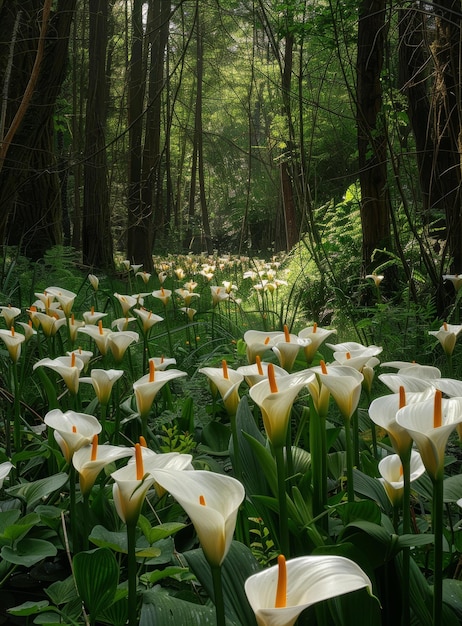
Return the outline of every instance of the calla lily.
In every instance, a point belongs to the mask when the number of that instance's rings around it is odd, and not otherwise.
[[[59,314],[56,312],[52,315],[34,310],[33,314],[32,319],[34,323],[39,323],[46,337],[50,337],[54,336],[61,327],[66,325],[67,321],[65,316],[59,318]]]
[[[102,406],[108,404],[113,386],[117,380],[123,376],[124,372],[123,370],[110,369],[108,370],[95,368],[91,370],[90,377],[84,377],[80,379],[80,383],[88,383],[92,384],[99,402]]]
[[[94,435],[91,446],[82,447],[73,453],[72,462],[79,475],[79,480],[81,493],[85,495],[90,492],[95,482],[97,477],[103,468],[119,459],[134,455],[134,449],[132,448],[108,445],[98,445],[98,435]]]
[[[396,422],[409,433],[419,450],[428,473],[434,481],[443,477],[444,469],[444,454],[447,441],[451,433],[458,424],[462,423],[462,398],[441,399],[441,393],[438,389],[434,394],[435,398],[406,406],[398,411],[396,415]]]
[[[118,331],[120,332],[128,330],[128,327],[130,323],[136,321],[136,318],[132,317],[125,316],[125,317],[118,318],[112,321],[111,325],[111,329],[115,329],[114,333],[115,332]]]
[[[156,298],[160,300],[164,306],[167,306],[172,294],[172,291],[168,289],[162,287],[160,288],[162,289],[153,291],[151,295]]]
[[[138,342],[139,338],[138,332],[130,331],[112,332],[108,337],[107,346],[113,354],[115,362],[120,363],[123,359],[125,352],[132,343]]]
[[[75,319],[73,314],[72,313],[68,319],[68,324],[69,336],[72,343],[74,343],[77,337],[77,333],[78,329],[84,326],[86,322],[79,320]]]
[[[7,327],[10,328],[14,323],[16,317],[21,314],[21,309],[10,305],[8,306],[0,306],[0,313],[5,320]]]
[[[150,370],[149,374],[145,375],[133,383],[133,387],[136,401],[137,409],[142,418],[146,418],[150,411],[155,398],[162,387],[171,380],[181,377],[186,376],[186,372],[174,369],[156,372],[154,364],[150,359]]]
[[[175,358],[171,358],[160,356],[162,357],[152,357],[148,360],[153,362],[156,371],[164,371],[169,365],[173,365],[177,363]]]
[[[189,307],[193,298],[199,298],[200,294],[195,293],[191,292],[184,288],[179,288],[175,290],[175,292],[180,298],[182,298],[186,307]]]
[[[344,419],[350,419],[358,406],[363,379],[363,375],[357,370],[348,366],[344,366],[340,365],[336,366],[331,365],[327,366],[323,364],[319,367],[311,368],[311,371],[316,371],[321,383],[325,385],[330,392],[336,403]]]
[[[384,275],[379,275],[375,273],[373,273],[365,276],[366,280],[367,279],[369,278],[373,280],[376,287],[378,288],[383,280],[384,279]]]
[[[369,346],[368,348],[350,351],[335,351],[333,355],[335,362],[341,365],[346,365],[350,367],[353,367],[359,371],[372,359],[382,352],[382,347],[376,346]],[[378,364],[378,359],[376,363],[374,360],[374,364]]]
[[[73,411],[67,411],[64,413],[59,409],[54,409],[46,414],[44,421],[47,426],[54,429],[54,436],[67,462],[70,462],[75,451],[84,446],[88,446],[92,442],[94,435],[101,433],[101,425],[98,420],[94,416]]]
[[[140,444],[135,444],[135,463],[129,464],[115,471],[111,476],[114,480],[113,491],[113,497],[116,510],[122,521],[128,525],[135,525],[138,519],[147,492],[154,482],[154,477],[144,471],[144,467]]]
[[[398,374],[402,376],[410,376],[423,379],[430,379],[430,380],[441,377],[441,371],[436,366],[422,365],[415,362],[395,361],[381,363],[381,367],[387,367],[396,369]]]
[[[275,447],[281,447],[285,445],[287,429],[292,406],[299,392],[311,382],[315,376],[312,371],[306,370],[278,378],[271,374],[272,369],[271,366],[268,370],[269,375],[267,380],[264,380],[251,387],[249,392],[252,399],[261,409],[263,422],[268,438]]]
[[[214,308],[222,301],[230,299],[230,293],[227,292],[224,287],[220,286],[211,286],[212,304]]]
[[[180,310],[183,311],[188,318],[190,322],[192,322],[194,317],[197,312],[197,310],[191,307],[180,307],[179,311]]]
[[[134,274],[138,277],[140,277],[144,283],[145,284],[147,284],[149,282],[151,275],[151,273],[144,271],[139,271]]]
[[[310,343],[305,346],[304,349],[305,356],[308,364],[311,364],[321,344],[331,335],[337,332],[335,329],[325,329],[321,328],[315,323],[313,326],[307,327],[302,330],[298,333],[298,336],[303,339],[310,339]]]
[[[21,326],[23,329],[25,337],[25,342],[29,341],[33,336],[37,334],[37,332],[33,327],[32,320],[29,320],[29,322],[22,322],[20,321],[16,323]]]
[[[57,287],[49,287],[44,291],[48,294],[52,294],[56,299],[59,303],[66,317],[70,317],[72,306],[73,306],[76,295],[75,293],[66,289],[61,288]]]
[[[157,453],[150,449],[142,445],[141,450],[145,469],[148,473],[152,473],[157,469],[170,469],[182,471],[194,471],[194,468],[192,464],[192,455],[175,452],[163,453]],[[166,494],[166,490],[155,481],[154,487],[159,498]],[[130,459],[129,463],[134,462],[134,459]]]
[[[249,330],[244,333],[244,340],[246,344],[247,359],[249,364],[255,364],[257,355],[262,357],[268,349],[270,351],[274,344],[274,338],[279,337],[281,333],[277,332],[271,332],[267,333],[263,331]]]
[[[140,318],[143,328],[143,332],[146,334],[151,327],[165,319],[160,316],[152,313],[152,311],[148,311],[144,309],[134,309],[133,312]]]
[[[336,344],[326,343],[326,346],[330,348],[334,352],[350,352],[356,351],[365,350],[369,347],[357,342],[341,342],[343,343]]]
[[[269,363],[261,361],[260,357],[257,355],[255,364],[239,367],[236,371],[242,375],[250,388],[257,383],[268,378],[268,369]],[[284,369],[276,365],[273,365],[275,378],[278,378],[282,376],[287,376],[288,372]]]
[[[394,393],[398,393],[400,386],[404,388],[406,392],[422,392],[428,389],[434,389],[434,379],[428,378],[419,378],[416,376],[410,375],[406,372],[403,374],[400,373],[396,374],[379,374],[378,379],[388,387],[388,389]],[[415,371],[413,367],[412,372]]]
[[[404,490],[404,479],[402,463],[399,454],[392,454],[385,457],[379,462],[378,469],[381,476],[378,480],[380,481],[392,505],[397,507],[402,501]],[[425,467],[422,461],[421,455],[416,450],[411,451],[410,468],[410,482],[414,481],[422,475],[425,471]]]
[[[46,367],[55,371],[61,376],[70,392],[73,394],[77,394],[79,385],[79,376],[84,367],[83,361],[74,354],[76,353],[71,353],[71,356],[64,356],[53,359],[47,358],[42,359],[35,363],[33,367],[34,370],[39,367]]]
[[[102,322],[100,319],[97,326],[91,325],[83,327],[78,329],[78,332],[85,334],[89,336],[93,339],[101,355],[105,356],[107,352],[108,348],[108,340],[109,336],[113,331],[110,329],[102,327]]]
[[[17,363],[20,357],[21,351],[21,345],[26,339],[25,335],[15,332],[13,325],[10,330],[0,329],[0,338],[4,343],[7,349],[11,359],[15,363]]]
[[[94,291],[97,291],[99,287],[99,279],[96,275],[92,274],[88,274],[88,279]]]
[[[442,276],[443,280],[444,281],[448,281],[452,283],[456,292],[457,293],[460,289],[462,286],[462,275],[458,274],[447,274]]]
[[[215,387],[221,395],[227,414],[231,416],[236,414],[237,408],[240,400],[238,390],[240,385],[244,379],[243,375],[236,371],[227,367],[226,361],[222,361],[222,368],[206,367],[197,370],[208,377],[213,393]]]
[[[286,562],[280,556],[278,565],[263,570],[249,577],[245,583],[245,592],[256,617],[258,626],[292,626],[304,609],[316,603],[364,588],[372,593],[372,584],[369,578],[356,563],[344,557],[332,555],[297,557]]]
[[[11,462],[7,461],[6,461],[0,464],[0,490],[3,486],[4,480],[5,480],[14,466]]]
[[[122,313],[124,317],[128,316],[129,310],[138,303],[136,298],[132,296],[128,295],[123,295],[118,293],[114,293],[114,295],[119,302],[122,308]]]
[[[303,339],[293,334],[289,333],[288,327],[285,324],[284,329],[284,333],[274,338],[273,342],[272,351],[276,354],[280,366],[287,371],[291,372],[295,361],[301,349],[303,349],[309,344],[311,340],[307,338]]]
[[[410,404],[420,403],[433,397],[434,390],[428,388],[422,392],[406,392],[403,387],[401,392],[380,397],[373,400],[369,407],[369,415],[372,421],[378,426],[387,431],[394,450],[401,457],[405,456],[412,444],[412,439],[408,431],[397,423],[396,418],[398,410]]]
[[[97,324],[99,320],[108,315],[107,313],[102,312],[98,312],[94,310],[94,307],[91,307],[91,310],[83,313],[82,316],[84,320],[87,325],[95,325]]]
[[[86,369],[90,361],[93,356],[93,352],[85,350],[80,349],[82,348],[77,348],[77,349],[70,351],[66,352],[67,356],[72,356],[72,353],[84,363],[84,369]]]
[[[444,351],[447,356],[451,356],[454,350],[457,339],[459,335],[462,330],[462,325],[456,325],[448,324],[445,322],[438,331],[429,331],[428,335],[432,335],[436,337],[440,343]]]
[[[207,471],[183,471],[168,469],[153,469],[152,473],[157,483],[172,495],[179,503],[188,515],[195,528],[205,556],[210,565],[219,566],[223,563],[233,538],[238,510],[245,496],[245,490],[241,483],[232,477]]]

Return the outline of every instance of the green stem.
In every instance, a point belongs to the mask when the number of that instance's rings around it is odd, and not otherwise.
[[[100,404],[100,408],[101,422],[103,441],[104,441],[108,440],[106,430],[107,405],[106,403],[104,404]]]
[[[359,422],[358,409],[356,409],[353,414],[351,418],[351,426],[353,442],[353,453],[354,465],[359,468],[360,467],[359,444]]]
[[[238,435],[237,430],[237,422],[236,415],[230,415],[230,420],[232,437],[233,457],[234,457],[233,461],[235,476],[240,481],[242,477],[242,469],[240,456]]]
[[[286,495],[286,481],[284,457],[284,446],[278,446],[274,448],[274,453],[276,462],[277,474],[278,499],[279,507],[279,529],[280,551],[286,558],[290,558],[290,548],[288,522],[287,493]]]
[[[75,555],[79,550],[78,545],[78,540],[76,512],[76,471],[73,464],[71,459],[69,466],[69,513],[71,528],[72,550]]]
[[[410,487],[410,476],[411,446],[408,451],[400,456],[403,470],[403,481],[404,485],[403,492],[403,511],[402,516],[403,534],[409,534],[411,530],[410,501],[411,492]],[[410,548],[407,547],[403,549],[403,566],[402,589],[402,626],[407,626],[410,622],[409,579],[410,581]]]
[[[433,481],[433,499],[432,520],[434,535],[434,577],[433,600],[433,626],[442,626],[442,594],[443,572],[443,478],[435,478]]]
[[[324,487],[324,465],[325,461],[323,458],[325,445],[325,428],[324,426],[325,420],[319,416],[314,407],[314,404],[311,400],[309,412],[309,435],[312,473],[313,499],[313,516],[317,518],[323,511],[327,501],[326,489]],[[321,430],[324,429],[324,434]]]
[[[137,609],[137,574],[136,551],[136,523],[127,523],[126,527],[127,531],[128,557],[128,626],[138,626]]]
[[[345,429],[346,451],[347,479],[347,490],[348,502],[354,502],[354,495],[353,472],[354,459],[353,454],[353,448],[351,436],[351,428],[349,419],[345,419]]]
[[[217,626],[225,626],[225,610],[223,590],[222,580],[221,565],[211,565],[211,571],[213,584],[216,615],[216,622]]]
[[[13,371],[14,397],[14,442],[15,452],[18,453],[21,449],[21,428],[20,405],[20,388],[18,374],[18,370],[17,363],[13,361],[12,367]]]

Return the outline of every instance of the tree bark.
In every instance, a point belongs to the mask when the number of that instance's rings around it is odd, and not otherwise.
[[[106,59],[108,4],[106,0],[90,0],[89,7],[90,12],[89,35],[89,75],[86,117],[85,140],[84,189],[83,212],[82,249],[84,263],[92,268],[111,270],[114,265],[111,226],[111,215],[108,194],[105,132],[106,118]]]
[[[60,191],[53,136],[53,116],[57,97],[64,79],[67,67],[69,35],[77,0],[59,0],[55,13],[51,14],[45,38],[43,56],[30,99],[7,151],[0,174],[0,242],[12,245],[21,245],[23,252],[34,259],[40,259],[48,248],[62,242],[62,233]],[[23,0],[19,2],[9,2],[0,9],[0,41],[9,42],[18,10],[22,12],[14,53],[14,73],[9,88],[5,129],[9,128],[22,101],[36,59],[39,34],[40,12],[43,8],[43,1],[33,0]],[[8,43],[0,44],[0,81],[3,82]]]
[[[357,122],[359,165],[359,175],[361,190],[361,218],[363,242],[362,249],[363,273],[371,273],[380,259],[371,260],[375,251],[390,247],[391,240],[390,221],[390,203],[387,185],[387,146],[386,133],[381,115],[382,101],[381,74],[383,64],[385,31],[385,0],[363,0],[360,7],[358,31],[357,72]]]

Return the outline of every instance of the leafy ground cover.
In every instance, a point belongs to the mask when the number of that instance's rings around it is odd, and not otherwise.
[[[305,292],[306,268],[302,280],[294,280],[294,258],[263,261],[245,258],[188,256],[157,259],[153,276],[121,258],[116,278],[76,271],[71,254],[60,249],[32,268],[23,259],[3,259],[0,341],[0,591],[3,620],[8,623],[73,624],[254,624],[390,624],[459,624],[462,615],[460,501],[462,497],[459,434],[462,422],[462,384],[459,379],[457,303],[450,323],[431,319],[431,309],[401,308],[382,294],[381,276],[371,275],[363,287],[373,293],[373,304],[356,308],[349,318],[335,306],[320,325],[322,288],[315,300]],[[312,275],[311,284],[322,284],[322,277]]]

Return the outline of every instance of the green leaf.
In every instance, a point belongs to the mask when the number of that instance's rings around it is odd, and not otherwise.
[[[115,532],[109,531],[101,525],[97,525],[92,530],[89,538],[91,542],[101,548],[109,548],[116,552],[127,553],[128,549],[126,532]]]
[[[78,592],[84,604],[92,619],[96,620],[98,613],[113,602],[118,583],[119,569],[117,562],[113,553],[107,548],[100,548],[93,551],[79,553],[74,556],[73,561],[74,574]]]
[[[187,602],[159,592],[151,591],[143,595],[143,606],[142,604],[139,626],[151,626],[154,624],[158,624],[162,626],[176,626],[183,624],[190,626],[216,626],[216,616],[213,608]],[[231,626],[231,622],[226,620],[227,626]]]
[[[140,577],[143,581],[152,585],[165,578],[170,577],[175,577],[181,574],[189,572],[189,569],[187,568],[176,566],[171,566],[165,568],[161,570],[155,570],[144,575]]]
[[[70,576],[64,580],[60,580],[53,583],[46,589],[46,593],[50,598],[54,605],[58,606],[69,602],[73,600],[77,597],[77,591],[75,587],[74,577]]]
[[[445,479],[443,483],[443,494],[444,502],[457,502],[462,496],[462,474],[458,474]]]
[[[27,601],[22,604],[15,607],[9,608],[8,611],[11,615],[24,617],[32,615],[37,613],[49,606],[49,602],[45,600],[40,601],[36,602]]]
[[[378,503],[385,512],[389,515],[392,509],[392,506],[381,483],[376,479],[371,477],[356,469],[353,470],[354,477],[354,484],[355,492],[365,497]]]
[[[44,559],[48,557],[54,557],[57,553],[57,548],[51,543],[41,539],[29,538],[25,538],[16,544],[15,548],[8,546],[3,546],[0,555],[7,562],[28,567],[32,566]]]
[[[249,548],[237,541],[233,541],[222,566],[222,580],[226,614],[233,622],[247,626],[256,626],[255,616],[249,604],[244,591],[245,580],[251,575],[259,571],[260,567]],[[196,549],[183,554],[192,570],[205,589],[213,602],[214,592],[211,571],[210,567],[201,549]]]
[[[51,494],[59,490],[64,486],[68,479],[67,473],[59,473],[30,483],[22,483],[9,488],[5,491],[10,495],[24,500],[30,508],[37,504]]]
[[[271,490],[275,496],[277,493],[277,479],[276,464],[275,460],[268,449],[259,441],[245,432],[243,434],[253,453],[258,464],[258,472],[262,473],[268,482]],[[250,491],[248,495],[252,496],[255,492]],[[244,485],[247,482],[244,475]]]
[[[4,511],[0,512],[0,538],[5,536],[6,530],[18,520],[21,514],[18,509],[11,509],[13,510]]]
[[[111,626],[124,626],[128,620],[128,604],[126,599],[127,595],[127,589],[118,589],[116,593],[116,600],[99,614],[99,620],[108,624]]]
[[[381,513],[379,507],[375,502],[368,500],[362,500],[360,501],[352,502],[339,506],[337,510],[345,526],[358,520],[370,522],[375,525],[380,525],[381,519]]]
[[[35,512],[25,516],[19,520],[19,522],[11,525],[5,529],[4,534],[5,539],[8,539],[12,542],[17,541],[21,537],[25,536],[30,529],[37,525],[40,520],[39,516]]]
[[[227,456],[231,432],[229,426],[216,421],[211,421],[202,429],[202,441],[201,450],[208,452],[210,454],[218,456]]]
[[[138,521],[138,525],[149,543],[149,545],[175,534],[186,526],[185,524],[181,523],[172,522],[160,524],[153,527],[145,516],[140,515]]]

